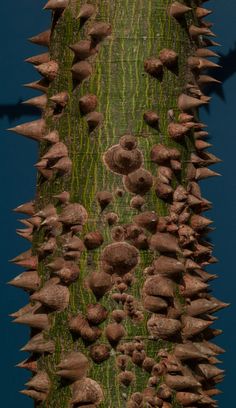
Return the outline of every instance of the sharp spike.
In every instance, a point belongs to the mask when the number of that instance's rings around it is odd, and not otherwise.
[[[51,340],[46,340],[43,333],[39,333],[31,338],[27,344],[22,348],[21,347],[21,351],[24,351],[36,353],[53,353],[55,350],[55,345],[53,341]]]
[[[211,14],[212,12],[213,11],[205,8],[199,7],[198,6],[195,10],[196,15],[198,19],[201,19]]]
[[[41,304],[38,302],[34,303],[36,304],[32,304],[30,303],[21,308],[17,311],[13,313],[12,312],[9,316],[16,319],[17,318],[29,313],[32,313],[39,312],[40,307],[41,309]]]
[[[9,262],[14,263],[18,262],[19,261],[23,261],[27,259],[32,256],[32,250],[30,249],[22,253],[10,260],[9,261]]]
[[[37,360],[32,359],[35,357],[30,356],[30,357],[15,365],[17,366],[15,367],[22,368],[26,369],[32,372],[37,372],[38,368],[37,367]]]
[[[46,124],[44,119],[39,119],[31,122],[24,123],[16,126],[16,127],[8,129],[8,130],[19,134],[29,138],[37,141],[41,141],[43,139],[43,135],[46,129]]]
[[[14,323],[29,325],[30,327],[42,330],[46,330],[50,328],[50,326],[49,319],[47,314],[43,314],[37,313],[38,314],[31,313],[27,313],[23,315],[18,317],[13,320]]]
[[[65,9],[67,6],[69,2],[69,0],[49,0],[43,8],[45,10],[50,10],[54,11],[60,9]]]
[[[22,273],[7,283],[9,284],[16,287],[26,290],[33,291],[37,290],[39,288],[41,281],[41,280],[37,272],[38,271],[28,271]]]
[[[216,83],[218,84],[222,83],[222,82],[216,79],[215,78],[208,75],[199,75],[198,79],[197,80],[198,84],[201,86],[207,85],[212,83]]]
[[[45,53],[40,54],[30,57],[26,59],[25,58],[25,62],[30,63],[34,65],[39,65],[43,63],[46,63],[50,61],[50,56],[49,52],[45,52]]]
[[[30,38],[29,37],[29,41],[35,44],[48,47],[50,43],[51,31],[50,29],[40,33],[37,35]]]
[[[196,39],[200,36],[204,35],[214,37],[216,37],[216,35],[209,29],[205,27],[198,27],[192,24],[189,28],[189,32],[190,36],[194,39]]]
[[[196,51],[196,56],[201,58],[214,57],[219,57],[219,54],[218,54],[211,50],[207,48],[198,48]]]
[[[46,108],[47,104],[47,96],[45,95],[41,95],[27,100],[21,103],[34,106],[42,110],[44,110]]]
[[[211,177],[217,176],[221,176],[222,175],[218,173],[211,170],[206,167],[201,167],[203,168],[198,168],[196,171],[195,179],[198,180],[202,180]]]
[[[32,199],[32,201],[22,204],[14,209],[13,210],[14,212],[21,213],[28,215],[34,215],[35,211],[35,203]],[[22,255],[28,253],[28,251],[27,251],[22,254]],[[14,259],[16,259],[15,257]]]
[[[181,94],[178,99],[178,106],[180,110],[184,111],[188,111],[199,107],[207,103],[207,102],[192,97],[187,95],[188,94]]]
[[[174,1],[171,5],[168,11],[168,14],[173,17],[177,19],[181,19],[185,14],[186,13],[192,10],[193,9],[177,1]]]
[[[25,87],[41,91],[42,92],[47,93],[49,85],[49,83],[44,77],[43,79],[29,83],[22,85]]]
[[[33,390],[29,389],[31,390],[21,390],[20,393],[24,395],[28,396],[37,401],[44,401],[46,399],[47,395],[44,393]]]

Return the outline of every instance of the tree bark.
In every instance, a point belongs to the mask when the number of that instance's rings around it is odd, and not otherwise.
[[[53,275],[48,265],[58,257],[69,258],[64,244],[74,225],[61,221],[60,217],[67,205],[53,197],[64,191],[70,192],[70,203],[79,203],[87,210],[88,218],[82,228],[72,233],[84,240],[85,248],[79,259],[72,257],[80,270],[78,278],[68,286],[62,278],[62,285],[70,289],[69,305],[61,310],[45,307],[44,312],[49,314],[51,327],[42,333],[56,345],[53,353],[36,353],[38,371],[46,371],[50,379],[50,389],[38,406],[64,408],[70,406],[74,382],[63,380],[56,374],[58,365],[67,352],[77,350],[87,357],[90,366],[85,377],[94,380],[101,388],[103,395],[101,399],[91,398],[75,406],[113,408],[154,406],[179,407],[184,398],[181,392],[189,392],[205,399],[205,407],[213,406],[208,396],[207,374],[202,374],[199,364],[210,358],[210,354],[186,361],[175,354],[176,345],[204,341],[213,335],[209,328],[187,335],[190,326],[201,322],[185,322],[186,317],[196,317],[207,323],[210,319],[205,312],[194,314],[188,313],[187,306],[197,299],[210,299],[206,284],[208,280],[202,269],[207,262],[213,262],[210,247],[201,239],[207,228],[197,225],[202,220],[191,218],[204,208],[204,201],[196,191],[196,167],[189,165],[192,151],[200,155],[203,166],[205,162],[201,150],[196,150],[195,139],[199,130],[197,109],[187,109],[193,116],[187,132],[181,137],[170,131],[170,124],[179,123],[178,115],[186,110],[180,107],[179,96],[185,94],[203,102],[197,82],[199,69],[190,70],[188,58],[195,55],[197,47],[203,48],[204,38],[188,34],[190,25],[202,26],[196,8],[201,2],[188,0],[184,4],[193,8],[179,19],[169,13],[172,0],[89,0],[96,10],[86,22],[77,17],[84,2],[72,0],[65,9],[53,12],[52,27],[49,50],[51,59],[60,65],[54,80],[50,81],[47,91],[47,104],[43,114],[46,124],[44,135],[56,130],[67,147],[72,166],[70,173],[52,171],[52,165],[58,161],[47,163],[47,173],[38,175],[35,213],[40,211],[41,223],[33,232],[33,254],[39,258],[38,272],[42,288]],[[111,25],[111,33],[101,41],[96,40],[97,52],[86,60],[92,65],[92,74],[79,84],[70,70],[75,63],[74,52],[68,47],[82,40],[91,38],[90,31],[98,21]],[[85,334],[76,335],[68,324],[71,318],[80,314],[85,318],[90,304],[100,304],[108,311],[107,317],[99,326],[99,338],[88,342]],[[165,182],[161,178],[161,168],[151,154],[153,147],[159,144],[179,150],[180,158],[164,161],[165,172],[172,169]],[[165,60],[161,67],[162,75],[148,74],[147,60],[158,57],[163,49],[174,50],[179,59],[170,65]],[[183,265],[183,271],[165,279],[152,265],[163,255]],[[127,170],[130,151],[127,146],[135,141],[138,146],[133,150],[143,157],[141,165],[147,172],[131,179]],[[112,276],[112,286],[103,296],[95,295],[91,282],[94,271]],[[99,122],[92,130],[91,119],[81,111],[81,98],[88,94],[97,95],[98,105],[94,110],[102,114],[91,118]],[[99,343],[109,347],[110,357],[98,364],[91,356],[91,348]],[[153,313],[147,303],[152,301],[155,288],[173,292],[157,296],[168,306]],[[177,199],[172,196],[180,184],[199,202],[194,205],[186,202],[187,198]],[[50,203],[57,209],[57,219],[41,224],[47,217],[41,212]],[[194,242],[181,241],[180,228],[187,225],[192,228]],[[201,383],[183,386],[170,383],[178,378],[173,372]],[[68,92],[68,100],[65,106],[53,102],[50,98],[61,92]],[[115,327],[113,310],[125,310],[125,319]],[[55,234],[57,243],[52,250],[42,250],[41,246]],[[151,222],[144,221],[144,229],[136,215],[153,211]],[[169,324],[178,324],[172,334],[160,334],[162,321],[154,319],[164,319],[164,333]],[[143,355],[155,361],[156,371],[143,366]],[[40,144],[40,158],[50,149],[52,144],[43,140]],[[167,384],[172,393],[165,399],[159,391],[161,384]],[[103,239],[102,245],[96,244],[100,237],[96,235],[94,245],[88,233],[99,231]],[[122,156],[115,169],[111,147]],[[115,345],[111,338],[123,326],[124,332]],[[105,191],[111,194],[107,201],[99,203],[99,194]],[[129,358],[125,371],[119,359],[124,353]],[[180,212],[174,213],[173,206],[176,202],[185,204]],[[158,114],[159,118],[150,126],[150,111]],[[126,148],[122,150],[120,140],[123,135],[132,135],[135,139],[122,138]],[[116,257],[121,257],[127,249],[126,259],[116,265]],[[208,251],[206,255],[199,255],[199,243]],[[199,265],[187,268],[186,261],[195,261]],[[192,82],[195,86],[195,93],[185,87]],[[173,190],[166,195],[161,190],[168,187]],[[151,178],[151,183],[146,189],[142,186]],[[200,290],[193,289],[194,283],[201,286]],[[181,162],[181,171],[173,168]],[[125,386],[122,382],[130,380],[132,384]],[[213,388],[216,373],[211,379]],[[195,405],[193,401],[183,405]],[[157,280],[150,281],[152,274]],[[111,336],[106,330],[111,327]],[[161,241],[167,237],[167,244]]]

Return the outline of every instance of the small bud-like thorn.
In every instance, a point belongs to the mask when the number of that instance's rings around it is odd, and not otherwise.
[[[95,13],[95,6],[91,4],[86,3],[81,6],[80,11],[77,17],[78,19],[87,20]]]
[[[41,95],[27,100],[21,103],[34,106],[42,110],[44,110],[46,108],[47,102],[47,96],[45,95]]]
[[[146,111],[143,116],[145,122],[150,126],[154,128],[158,128],[159,126],[159,121],[160,117],[159,116],[156,112],[152,111]]]
[[[164,66],[165,66],[169,69],[175,68],[177,66],[178,62],[178,55],[174,50],[170,49],[162,49],[159,54],[159,57]]]
[[[189,28],[189,32],[190,36],[194,39],[196,39],[200,36],[205,35],[213,37],[217,37],[216,36],[212,31],[205,27],[198,27],[192,24]]]
[[[92,75],[92,67],[90,63],[86,61],[81,61],[77,63],[76,63],[73,65],[71,70],[73,78],[74,79],[80,83],[84,80],[88,78]]]
[[[168,126],[168,132],[171,138],[177,141],[181,140],[185,137],[189,130],[187,126],[185,124],[181,124],[173,122],[171,122]]]
[[[79,352],[73,351],[68,353],[67,353],[57,366],[58,369],[57,374],[58,375],[69,380],[74,382],[83,378],[86,377],[87,371],[88,373],[89,363],[87,357],[83,354]]]
[[[201,167],[203,168],[198,168],[196,171],[195,179],[198,180],[202,180],[211,177],[217,176],[221,176],[222,175],[206,167]]]
[[[65,107],[69,99],[69,97],[68,92],[64,91],[66,92],[61,92],[57,94],[56,94],[49,98],[49,99],[55,103],[64,107],[64,105]]]
[[[59,159],[54,166],[51,167],[51,169],[56,170],[63,173],[70,173],[72,169],[72,162],[70,158],[68,157],[63,157]]]
[[[120,340],[124,337],[126,333],[124,328],[121,324],[117,323],[110,323],[105,329],[105,334],[110,344],[114,346],[118,344]]]
[[[70,45],[69,47],[74,53],[77,59],[78,58],[80,60],[84,60],[97,53],[98,51],[97,47],[93,45],[92,41],[90,40],[82,40],[77,43]]]
[[[101,191],[96,194],[96,198],[100,206],[102,211],[112,202],[113,198],[113,194],[107,191]]]
[[[83,96],[82,96],[79,101],[79,105],[81,113],[83,114],[87,114],[95,110],[97,106],[98,100],[97,101],[97,96],[92,94],[88,94]]]
[[[103,114],[99,112],[94,111],[89,113],[88,113],[85,118],[88,124],[89,130],[91,132],[96,128],[102,124],[104,118]]]
[[[59,221],[67,225],[71,225],[75,224],[79,225],[83,225],[87,222],[88,216],[86,209],[81,205],[78,203],[73,203],[69,204],[65,207],[63,209],[59,216]]]
[[[43,333],[39,333],[31,338],[27,344],[22,348],[21,347],[21,351],[24,351],[36,353],[53,353],[55,350],[55,346],[54,341],[45,339]]]
[[[162,315],[159,315],[153,314],[151,318],[147,321],[147,327],[148,331],[153,338],[160,338],[164,340],[168,340],[169,339],[180,331],[181,327],[181,325],[180,321],[174,319],[168,318]]]
[[[58,143],[60,139],[59,134],[57,130],[54,130],[50,132],[44,136],[43,135],[43,140],[45,140],[53,144],[54,144]]]
[[[49,62],[50,60],[50,54],[47,52],[44,53],[30,57],[26,59],[25,58],[25,62],[30,63],[36,66],[36,65],[40,65],[40,64]]]
[[[152,250],[156,250],[162,253],[166,253],[164,252],[171,253],[181,252],[176,238],[172,234],[166,233],[159,233],[159,232],[151,236],[150,243],[150,247]]]
[[[212,12],[213,11],[205,8],[199,7],[198,6],[195,10],[196,15],[198,19],[201,19],[211,14]]]
[[[59,67],[57,62],[53,60],[50,60],[49,62],[41,64],[35,67],[38,72],[49,81],[53,81],[56,77],[58,72]]]
[[[50,169],[46,169],[41,167],[37,169],[39,170],[38,171],[42,176],[43,177],[48,180],[52,179],[53,177],[53,171]]]
[[[22,204],[14,209],[13,210],[14,212],[21,213],[28,215],[34,215],[35,211],[35,202],[33,201],[32,201]],[[15,257],[14,259],[16,259]]]
[[[194,116],[186,113],[180,113],[178,117],[178,121],[181,123],[192,122],[192,121],[194,118]]]
[[[43,371],[39,371],[36,375],[31,378],[25,385],[36,390],[37,391],[39,391],[47,393],[49,391],[51,383],[49,377],[47,373]]]
[[[48,284],[43,287],[43,288],[31,295],[31,300],[35,300],[38,301],[54,310],[58,310],[62,311],[62,310],[66,309],[69,303],[69,296],[70,296],[68,288],[64,286],[57,284]]]
[[[53,145],[50,148],[47,153],[42,156],[42,159],[55,159],[68,156],[68,150],[66,145],[62,142],[58,142]]]
[[[37,35],[30,38],[29,37],[29,41],[35,44],[48,47],[50,43],[51,30],[50,29],[45,31]]]
[[[199,107],[205,104],[207,104],[207,102],[192,97],[187,95],[188,94],[181,94],[178,99],[178,105],[179,109],[185,112]]]
[[[64,204],[69,203],[70,199],[70,193],[66,191],[63,191],[62,193],[52,196],[57,199],[62,203]]]
[[[192,10],[193,9],[177,1],[174,1],[171,5],[168,11],[169,15],[177,19],[182,19],[185,14],[186,13]]]
[[[54,11],[58,9],[62,9],[66,8],[69,2],[69,0],[49,0],[43,8],[45,10],[52,10]]]
[[[78,381],[77,381],[73,384],[72,395],[72,405],[75,406],[83,408],[93,408],[97,407],[101,405],[101,403],[104,399],[103,391],[99,383],[94,380],[90,378],[84,378]]]
[[[90,275],[89,280],[89,286],[92,291],[97,299],[99,299],[103,297],[105,293],[109,291],[112,287],[112,283],[110,275],[106,273],[102,272],[94,272]]]
[[[29,83],[22,85],[25,87],[35,89],[45,93],[47,93],[49,85],[49,83],[44,77],[43,79]]]
[[[152,76],[156,78],[160,78],[161,80],[163,73],[163,65],[160,59],[156,58],[153,57],[153,58],[146,59],[144,62],[144,68],[147,73]]]
[[[95,42],[97,42],[101,41],[106,38],[106,37],[111,35],[112,31],[112,29],[111,24],[102,22],[96,22],[92,27],[88,33]]]
[[[39,119],[31,122],[24,123],[16,126],[16,127],[8,129],[8,130],[19,134],[29,138],[37,141],[41,141],[45,132],[46,126],[45,120],[43,119]]]

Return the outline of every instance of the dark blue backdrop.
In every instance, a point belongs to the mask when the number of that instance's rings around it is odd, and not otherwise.
[[[7,314],[16,310],[27,302],[27,297],[18,290],[4,284],[20,271],[8,264],[8,260],[29,247],[25,241],[16,236],[15,231],[16,226],[20,226],[17,222],[17,215],[11,212],[11,208],[31,199],[34,195],[35,187],[35,172],[33,166],[37,159],[37,147],[35,143],[5,131],[6,128],[14,126],[18,123],[36,119],[33,113],[27,116],[26,110],[20,108],[19,102],[35,95],[36,93],[20,85],[39,78],[30,65],[23,62],[24,58],[44,51],[26,41],[27,38],[47,28],[50,22],[49,13],[41,10],[45,1],[39,0],[10,0],[1,3],[1,22],[0,26],[1,54],[0,75],[1,81],[0,108],[0,121],[1,133],[0,144],[1,164],[0,179],[1,191],[0,212],[1,234],[1,272],[0,295],[1,327],[0,347],[1,351],[1,404],[7,408],[24,407],[32,407],[32,401],[18,393],[29,376],[25,371],[13,367],[27,356],[18,351],[28,340],[28,329],[19,326],[11,325]],[[215,222],[216,231],[211,237],[215,246],[215,254],[221,262],[211,269],[220,276],[214,283],[214,295],[232,304],[231,308],[219,314],[220,318],[216,326],[224,329],[224,335],[220,336],[218,341],[221,346],[227,349],[227,353],[223,356],[224,361],[223,365],[227,372],[226,379],[221,387],[225,393],[219,398],[221,408],[232,406],[232,392],[234,385],[234,369],[236,362],[236,332],[235,328],[236,304],[235,300],[236,276],[234,270],[236,224],[235,219],[236,195],[234,174],[235,166],[236,139],[235,135],[236,53],[235,48],[236,4],[235,0],[219,0],[206,3],[216,11],[210,18],[215,23],[214,29],[222,45],[220,51],[224,57],[219,61],[225,63],[223,70],[218,74],[224,82],[217,93],[213,89],[210,111],[202,110],[202,120],[208,124],[214,146],[212,152],[223,159],[223,163],[214,167],[224,175],[201,184],[205,197],[214,203],[214,209],[208,214]]]

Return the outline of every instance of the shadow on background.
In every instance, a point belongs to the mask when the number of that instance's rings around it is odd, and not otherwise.
[[[221,84],[214,84],[210,85],[205,89],[205,93],[210,96],[214,96],[214,94],[224,101],[225,101],[224,83],[232,77],[236,72],[236,42],[235,42],[233,47],[229,49],[228,53],[224,55],[222,53],[216,63],[219,64],[222,68],[211,70],[208,71],[208,75],[212,76],[213,77],[219,81],[221,81]],[[211,108],[208,104],[207,109]]]
[[[9,122],[10,123],[21,118],[23,116],[34,116],[39,115],[39,110],[35,107],[29,105],[23,104],[22,103],[22,99],[20,98],[18,102],[14,104],[0,104],[0,119],[7,117]]]

